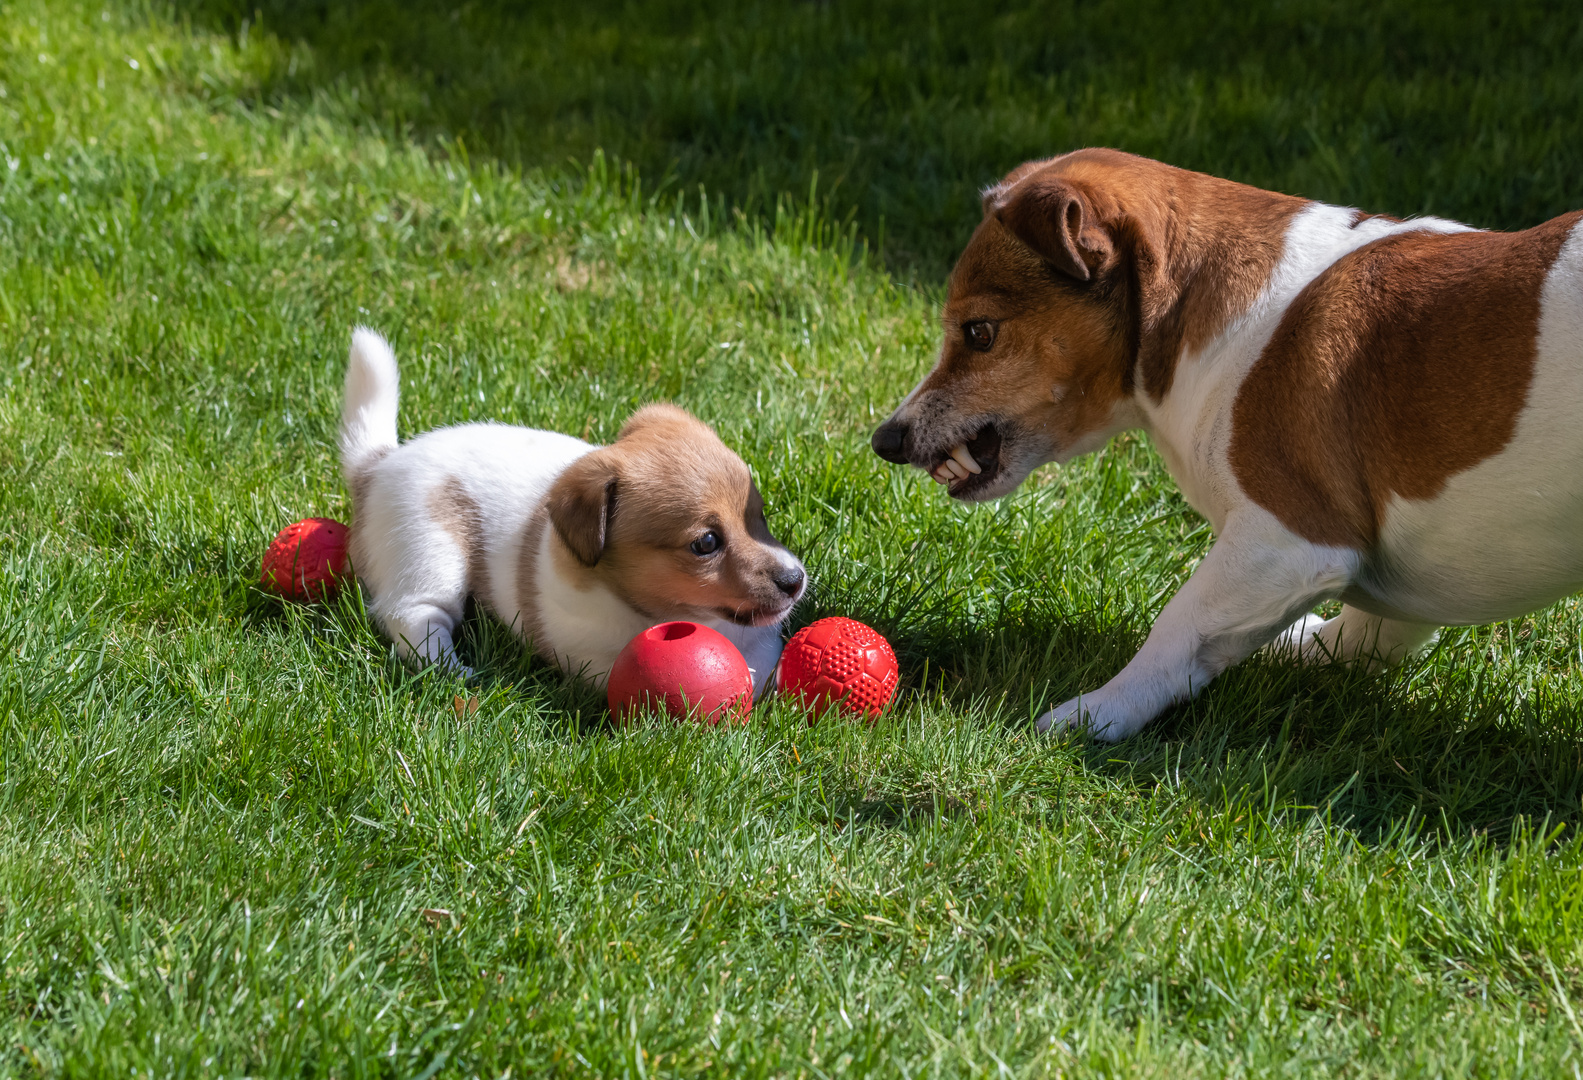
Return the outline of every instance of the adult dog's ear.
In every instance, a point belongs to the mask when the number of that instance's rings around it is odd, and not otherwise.
[[[1036,175],[1016,184],[1003,196],[995,199],[992,211],[1000,222],[1018,239],[1061,272],[1080,281],[1089,281],[1095,272],[1105,266],[1113,252],[1112,240],[1096,220],[1091,206],[1079,190],[1063,179]]]
[[[552,486],[547,499],[548,515],[555,530],[583,565],[591,567],[597,564],[604,553],[617,498],[619,476],[613,459],[606,452],[594,451],[576,460],[560,475]]]

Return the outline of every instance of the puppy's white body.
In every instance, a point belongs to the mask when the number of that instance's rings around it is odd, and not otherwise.
[[[942,360],[874,437],[877,452],[927,469],[961,498],[995,497],[1016,487],[1033,461],[1070,459],[1131,426],[1147,430],[1189,503],[1212,523],[1218,540],[1181,590],[1165,605],[1137,656],[1109,682],[1044,714],[1040,729],[1079,725],[1108,740],[1133,734],[1169,705],[1189,699],[1221,671],[1271,642],[1304,658],[1395,663],[1431,640],[1438,626],[1482,623],[1527,613],[1583,589],[1583,219],[1570,214],[1520,234],[1493,234],[1435,218],[1402,221],[1256,191],[1110,151],[1084,151],[1021,168],[985,196],[986,217],[953,277]],[[1132,293],[1133,312],[1156,305],[1124,352],[1085,328],[1106,323],[1110,293],[1048,283],[1062,277],[1071,283],[1103,278]],[[975,437],[997,457],[968,475],[946,459]],[[1304,612],[1328,598],[1343,600],[1342,614],[1328,621]],[[1105,406],[1063,412],[1074,388]],[[1117,360],[1132,367],[1125,378],[1104,381]],[[997,331],[968,342],[967,328],[992,325]],[[965,345],[950,338],[958,319]],[[1217,327],[1194,341],[1194,327]]]
[[[372,331],[360,329],[354,333],[343,427],[343,460],[356,505],[352,544],[353,569],[367,592],[369,611],[406,657],[461,668],[453,650],[453,634],[469,594],[519,634],[534,636],[533,646],[568,672],[602,686],[619,651],[639,632],[670,614],[638,611],[604,585],[569,569],[544,506],[552,487],[571,464],[599,447],[560,433],[494,423],[473,423],[434,430],[396,445],[397,368],[387,343]],[[685,613],[676,615],[712,627],[739,646],[754,674],[755,693],[761,692],[781,655],[779,625],[741,626],[727,620]]]

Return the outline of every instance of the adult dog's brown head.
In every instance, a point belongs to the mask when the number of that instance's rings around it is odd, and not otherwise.
[[[913,464],[931,473],[957,498],[979,500],[1007,495],[1039,464],[1066,460],[1102,446],[1114,433],[1143,422],[1137,390],[1162,398],[1183,347],[1200,345],[1256,294],[1280,250],[1280,230],[1301,202],[1115,151],[1090,149],[1023,165],[983,195],[984,216],[953,271],[943,312],[944,340],[936,366],[872,436],[873,450],[888,461]],[[1251,216],[1270,225],[1251,241],[1241,223]]]

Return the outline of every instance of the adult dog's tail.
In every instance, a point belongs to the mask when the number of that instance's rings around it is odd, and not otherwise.
[[[358,327],[354,329],[345,383],[345,395],[340,443],[343,475],[354,496],[362,489],[362,480],[367,469],[398,445],[396,421],[398,405],[399,377],[396,359],[388,343],[380,334],[365,327]]]

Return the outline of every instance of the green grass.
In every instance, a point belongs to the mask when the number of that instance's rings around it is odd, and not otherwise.
[[[1508,625],[1447,632],[1433,655],[1385,678],[1253,661],[1117,748],[1034,738],[1033,714],[1118,670],[1210,541],[1143,439],[1128,438],[992,507],[962,508],[867,453],[866,433],[931,361],[941,270],[973,218],[974,189],[1023,157],[1093,140],[1371,208],[1519,226],[1583,201],[1578,19],[1567,9],[1279,5],[1245,23],[1214,7],[1123,3],[910,14],[902,5],[599,9],[357,6],[144,8],[30,0],[0,7],[0,985],[0,1071],[41,1075],[1171,1076],[1571,1076],[1583,1068],[1583,611],[1574,601]],[[900,705],[876,726],[819,724],[772,705],[740,731],[606,727],[598,698],[532,661],[498,624],[471,619],[463,646],[481,672],[476,713],[455,710],[456,682],[401,669],[348,594],[334,609],[288,609],[254,587],[263,544],[287,520],[349,513],[332,454],[348,328],[361,320],[389,332],[404,363],[403,432],[485,416],[608,438],[636,403],[670,397],[706,416],[755,468],[778,534],[807,558],[816,586],[797,619],[847,612],[887,632],[904,660]]]
[[[288,34],[289,50],[259,72],[261,96],[329,93],[383,131],[447,136],[509,164],[560,166],[602,148],[693,193],[699,184],[745,208],[772,206],[783,192],[807,193],[814,179],[836,218],[852,213],[892,266],[932,283],[942,276],[979,218],[978,189],[1022,161],[1083,144],[1113,146],[1262,186],[1397,214],[1446,214],[1501,228],[1523,227],[1576,207],[1583,162],[1583,23],[1572,4],[1350,0],[1233,4],[1171,0],[1082,0],[977,4],[882,0],[767,2],[704,0],[584,0],[575,4],[354,0],[189,0],[181,8],[211,27]]]

